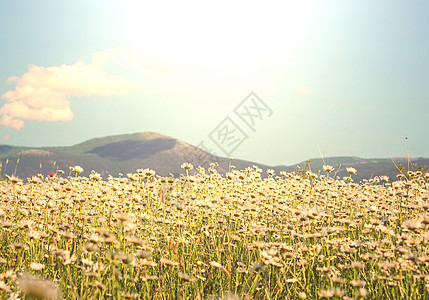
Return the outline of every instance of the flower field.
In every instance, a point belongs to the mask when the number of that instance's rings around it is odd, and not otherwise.
[[[383,176],[358,183],[353,181],[354,170],[349,169],[350,177],[336,178],[333,167],[326,166],[320,174],[309,172],[274,174],[273,170],[264,171],[256,167],[238,171],[232,166],[228,174],[218,174],[214,164],[207,170],[184,163],[184,174],[179,177],[160,177],[152,170],[142,169],[118,178],[103,178],[94,171],[88,178],[80,176],[82,167],[71,168],[69,177],[61,173],[35,177],[24,182],[12,176],[0,183],[0,298],[9,299],[341,299],[429,299],[429,173],[409,171],[392,180]]]

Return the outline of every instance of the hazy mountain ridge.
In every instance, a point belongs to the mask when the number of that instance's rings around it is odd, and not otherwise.
[[[69,173],[69,167],[79,165],[85,169],[83,176],[88,176],[91,170],[95,170],[105,178],[109,175],[118,176],[119,172],[124,174],[137,171],[135,170],[141,168],[150,168],[156,170],[157,174],[166,176],[170,173],[177,175],[182,172],[181,166],[182,162],[191,162],[196,166],[200,165],[207,169],[213,161],[219,163],[218,171],[224,173],[228,169],[229,159],[214,156],[184,142],[162,134],[153,132],[143,132],[139,133],[129,134],[96,138],[68,147],[18,147],[7,145],[0,145],[0,158],[2,162],[1,176],[14,174],[19,177],[25,179],[40,173],[46,175],[59,169]],[[247,166],[255,164],[264,169],[269,167],[260,164],[236,160],[237,166]]]
[[[415,164],[422,167],[427,171],[429,168],[429,158],[370,158],[366,159],[357,157],[328,157],[323,159],[319,158],[310,160],[311,162],[310,169],[316,173],[320,170],[323,170],[323,165],[326,164],[336,167],[332,173],[341,178],[349,175],[346,169],[349,167],[353,167],[357,170],[357,174],[352,176],[353,179],[359,180],[372,178],[378,176],[386,175],[392,180],[396,180],[396,175],[399,173],[397,168],[400,162],[407,171],[409,166],[409,170],[413,170],[412,165]],[[294,169],[303,168],[307,165],[307,160],[298,164],[290,166],[289,167]]]
[[[224,173],[228,170],[230,162],[228,158],[214,156],[184,142],[162,134],[153,132],[143,132],[139,133],[128,134],[96,138],[68,147],[22,147],[7,145],[0,145],[0,159],[2,163],[1,176],[14,174],[23,179],[35,176],[39,173],[46,175],[59,169],[69,173],[69,167],[79,165],[86,171],[81,175],[88,176],[92,169],[99,173],[105,178],[109,175],[118,176],[118,173],[131,173],[140,168],[150,168],[156,170],[157,174],[165,176],[171,173],[177,175],[183,172],[180,165],[184,162],[189,162],[196,166],[200,165],[207,169],[213,161],[219,163],[218,171]],[[378,159],[367,159],[356,157],[329,157],[324,159],[325,163],[335,166],[334,174],[340,177],[347,176],[346,167],[354,167],[358,173],[352,177],[356,180],[387,174],[393,181],[397,173],[395,166],[390,158]],[[269,166],[249,161],[233,159],[232,163],[239,170],[256,165],[264,170],[273,168],[278,176],[280,171],[292,171],[305,168],[307,161],[290,166]],[[316,173],[323,168],[323,159],[317,158],[312,160],[309,169]],[[429,158],[411,159],[411,162],[423,166],[427,169],[429,165]],[[408,163],[407,158],[394,158],[396,164],[399,160],[406,168]]]

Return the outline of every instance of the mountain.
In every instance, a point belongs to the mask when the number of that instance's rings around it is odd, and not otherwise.
[[[65,147],[43,147],[37,148],[6,145],[0,145],[1,177],[13,174],[23,179],[30,178],[40,173],[44,175],[62,170],[69,175],[69,167],[79,165],[84,168],[83,176],[88,176],[93,169],[105,178],[109,175],[116,176],[120,173],[124,174],[133,173],[138,169],[150,168],[156,171],[159,175],[166,176],[171,173],[176,176],[184,171],[180,168],[183,162],[189,162],[196,166],[200,165],[207,169],[211,163],[216,162],[220,165],[216,169],[223,174],[228,171],[230,162],[228,158],[214,156],[184,142],[162,134],[153,132],[143,132],[137,133],[95,138],[73,146]],[[335,167],[333,174],[340,177],[347,176],[346,167],[353,167],[358,171],[353,177],[355,181],[380,175],[388,175],[393,181],[398,172],[391,159],[367,159],[355,157],[327,157],[324,162]],[[311,159],[311,164],[306,167],[307,162],[303,162],[290,166],[270,166],[248,161],[234,159],[232,163],[239,171],[255,165],[264,170],[273,168],[278,176],[281,171],[290,172],[306,168],[316,173],[321,169],[323,174],[323,159]],[[429,166],[429,158],[420,158],[410,160],[427,170]],[[394,158],[395,163],[400,162],[407,168],[408,160],[404,158]]]
[[[329,157],[324,159],[325,163],[319,158],[310,160],[310,169],[316,173],[320,170],[323,174],[323,164],[332,165],[335,169],[331,174],[342,178],[349,175],[346,168],[352,167],[357,170],[357,174],[351,177],[356,181],[360,181],[363,179],[368,179],[373,178],[376,176],[388,176],[392,181],[396,180],[396,175],[399,173],[397,167],[403,166],[406,171],[415,169],[413,166],[421,167],[428,172],[429,166],[429,158],[377,158],[367,159],[356,157]],[[305,161],[288,167],[295,170],[298,169],[304,169],[308,161]]]
[[[88,176],[93,169],[105,178],[109,175],[117,176],[120,174],[135,173],[137,169],[144,168],[154,169],[159,175],[166,176],[171,173],[177,175],[184,172],[181,168],[182,163],[191,162],[195,167],[200,165],[207,169],[213,161],[219,164],[217,168],[219,172],[225,173],[228,169],[230,161],[226,158],[213,156],[199,149],[184,142],[162,134],[153,132],[142,132],[138,133],[97,138],[69,147],[45,147],[37,148],[0,145],[0,158],[2,165],[1,176],[14,174],[23,179],[40,174],[46,175],[57,170],[64,170],[68,175],[70,166],[81,165],[84,169],[83,176]],[[270,168],[261,164],[240,160],[234,160],[234,165],[239,169],[254,165],[264,169]]]

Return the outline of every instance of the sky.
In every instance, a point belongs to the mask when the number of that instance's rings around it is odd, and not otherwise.
[[[70,146],[92,138],[146,131],[155,131],[182,140],[219,156],[238,158],[270,165],[289,165],[313,158],[336,156],[356,156],[366,158],[399,157],[429,157],[429,1],[368,0],[284,1],[91,1],[16,0],[0,2],[0,144],[37,147],[48,146]]]

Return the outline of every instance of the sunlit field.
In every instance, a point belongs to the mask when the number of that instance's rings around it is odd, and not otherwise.
[[[218,173],[214,164],[207,170],[183,163],[183,175],[178,178],[157,176],[154,170],[138,169],[134,174],[105,178],[94,172],[88,178],[80,176],[83,170],[79,166],[45,177],[41,175],[25,181],[12,176],[1,182],[0,217],[0,297],[7,299],[339,299],[429,299],[429,230],[429,173],[418,171],[405,172],[396,178],[378,177],[358,183],[352,180],[356,170],[349,168],[350,177],[337,178],[332,167],[326,165],[321,173],[299,172],[274,174],[273,170],[262,170],[255,167],[239,171],[231,167],[227,174]]]

